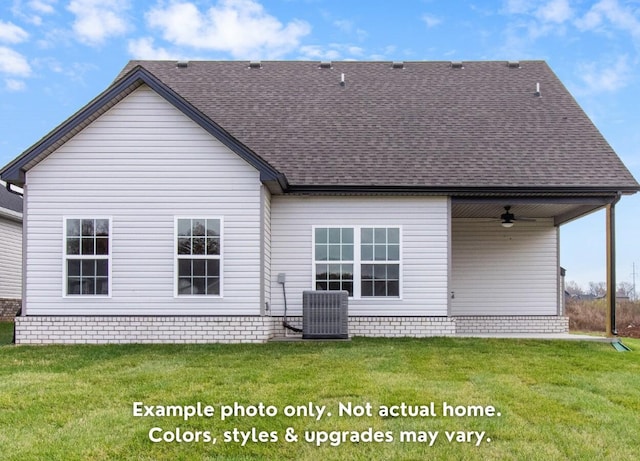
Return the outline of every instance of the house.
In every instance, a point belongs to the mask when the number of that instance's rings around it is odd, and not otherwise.
[[[283,315],[294,325],[300,325],[303,290],[347,290],[350,336],[426,336],[481,332],[567,332],[568,322],[561,309],[559,227],[638,191],[640,186],[545,62],[200,62],[132,61],[104,92],[1,170],[2,179],[24,189],[26,287],[21,316],[16,319],[17,343],[108,342],[262,342],[284,334]]]
[[[10,192],[6,187],[6,183],[0,181],[0,320],[13,319],[20,307],[20,300],[22,296],[22,198],[17,194]]]

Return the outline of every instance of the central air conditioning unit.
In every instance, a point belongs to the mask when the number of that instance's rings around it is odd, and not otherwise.
[[[348,291],[303,291],[303,339],[348,339]]]

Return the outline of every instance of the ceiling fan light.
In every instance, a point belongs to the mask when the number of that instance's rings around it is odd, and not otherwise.
[[[502,221],[501,224],[503,227],[508,228],[512,227],[514,224],[515,218],[514,214],[510,212],[510,210],[511,206],[505,206],[504,209],[505,209],[505,213],[503,213],[500,217]]]

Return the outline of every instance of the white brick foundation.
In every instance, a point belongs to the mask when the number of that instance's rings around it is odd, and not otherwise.
[[[455,320],[450,317],[351,317],[349,324],[349,334],[355,336],[382,337],[415,337],[448,336],[455,335],[456,330],[455,325]]]
[[[568,317],[552,316],[460,316],[454,317],[456,324],[456,334],[509,333],[569,333],[569,322]]]
[[[273,318],[256,316],[215,316],[193,317],[157,316],[105,317],[83,316],[74,317],[60,316],[44,316],[42,317],[16,317],[16,344],[64,344],[151,343],[260,343],[268,341],[273,335]]]
[[[38,316],[34,317],[16,317],[16,344],[77,344],[136,343],[263,343],[275,337],[285,337],[282,317],[240,316],[167,317],[162,316],[101,317],[90,316]],[[568,333],[568,321],[567,317],[545,316],[388,317],[371,317],[351,316],[349,320],[349,335],[372,337],[411,337],[454,336],[458,334],[491,333]],[[302,317],[289,317],[288,322],[295,326],[302,326]]]

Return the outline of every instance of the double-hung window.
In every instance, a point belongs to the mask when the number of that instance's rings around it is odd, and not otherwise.
[[[399,297],[400,267],[400,237],[399,228],[392,228],[377,227],[373,228],[361,228],[361,297]]]
[[[176,225],[176,239],[177,295],[212,296],[221,296],[222,277],[221,273],[222,241],[222,226],[221,219],[215,218],[178,218]]]
[[[349,296],[353,296],[354,292],[353,288],[354,254],[354,228],[315,228],[315,285],[317,290],[345,290],[349,292]]]
[[[108,296],[110,292],[110,220],[105,218],[101,219],[81,219],[65,219],[65,295],[70,296],[78,295],[83,296],[89,295]]]
[[[314,227],[314,254],[314,286],[316,290],[345,290],[349,292],[349,296],[355,298],[375,297],[394,298],[401,297],[401,227],[389,227],[351,226],[349,227]]]

